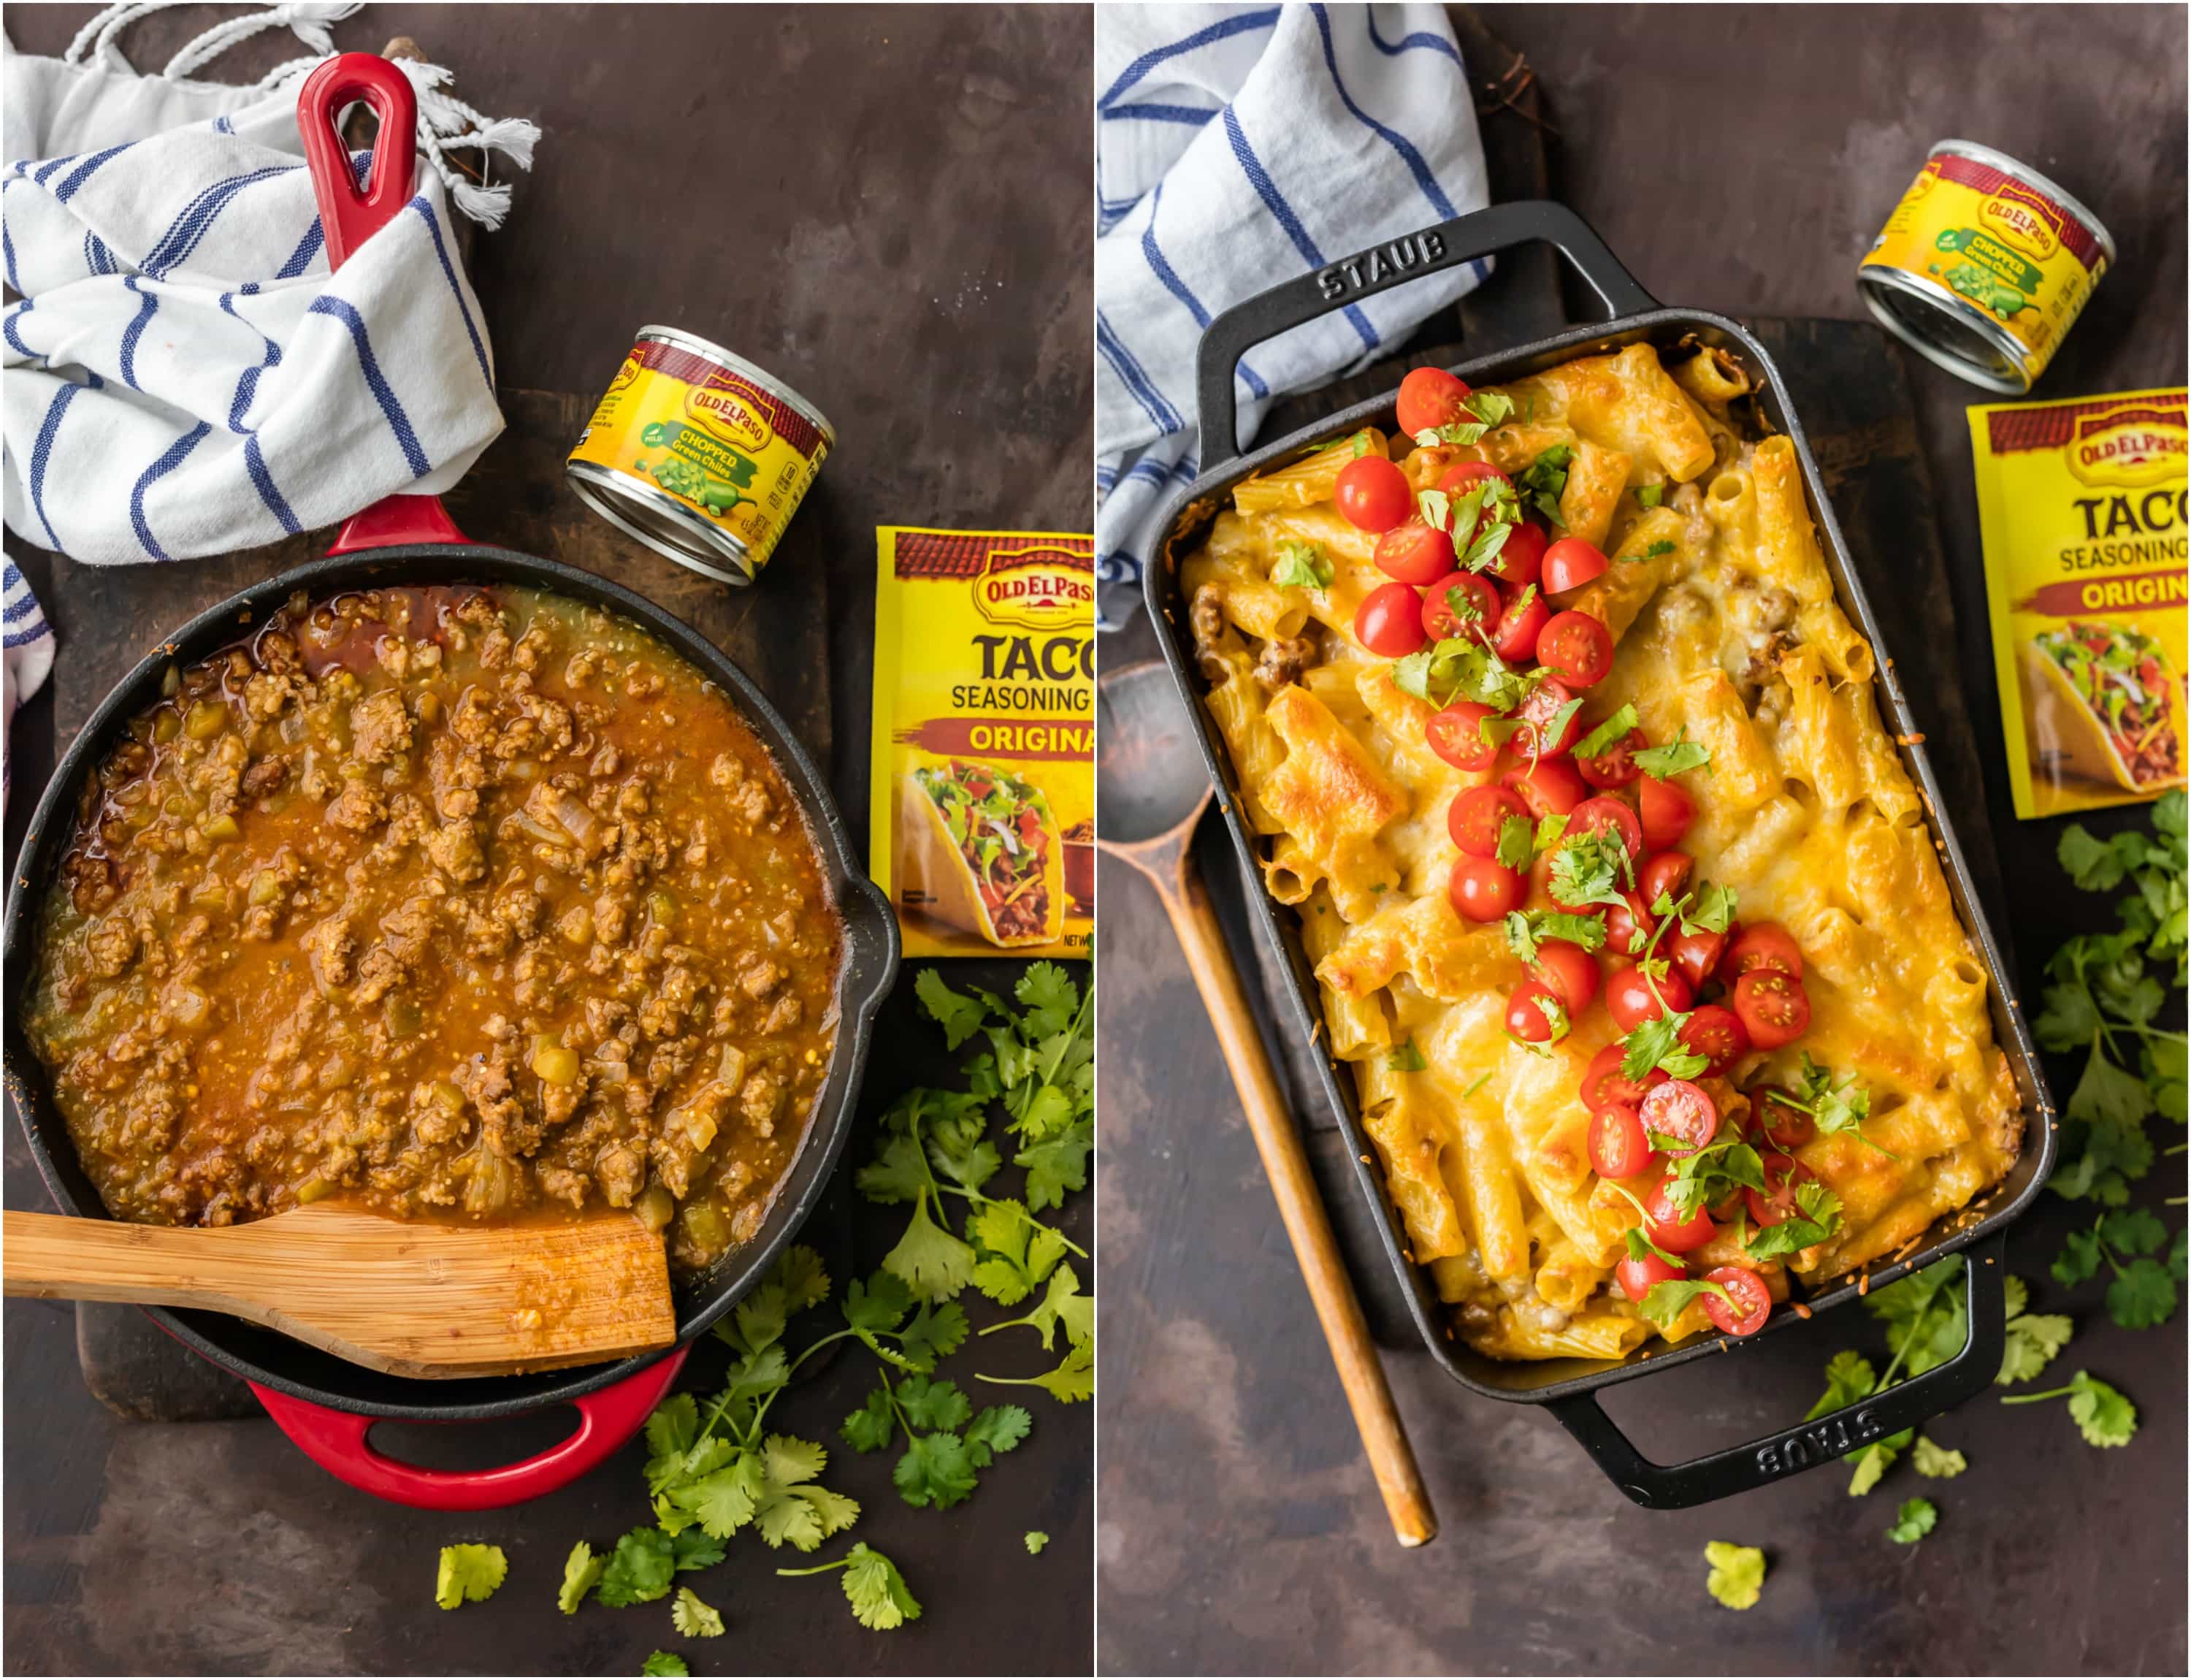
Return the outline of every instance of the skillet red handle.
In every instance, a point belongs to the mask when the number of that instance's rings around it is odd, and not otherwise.
[[[332,272],[411,203],[416,182],[416,95],[403,71],[389,60],[367,54],[350,53],[331,59],[307,77],[299,94],[297,116]],[[399,494],[385,498],[347,521],[328,552],[340,554],[402,544],[469,543],[435,496]],[[366,102],[379,120],[371,170],[362,190],[356,182],[350,153],[336,126],[342,111],[358,100]]]
[[[377,1419],[295,1398],[254,1382],[249,1387],[282,1430],[305,1455],[340,1481],[390,1502],[436,1511],[481,1511],[514,1505],[554,1492],[605,1462],[635,1435],[674,1383],[689,1350],[681,1347],[629,1377],[573,1402],[582,1418],[577,1430],[563,1442],[527,1460],[484,1472],[444,1472],[407,1464],[373,1449],[366,1437]]]

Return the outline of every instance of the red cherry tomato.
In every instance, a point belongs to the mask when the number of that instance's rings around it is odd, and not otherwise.
[[[1412,369],[1401,381],[1397,406],[1398,429],[1412,439],[1420,432],[1469,419],[1463,404],[1471,394],[1471,386],[1442,368],[1426,367]]]
[[[1593,1171],[1604,1179],[1625,1179],[1636,1176],[1648,1165],[1653,1153],[1648,1142],[1642,1123],[1635,1108],[1625,1103],[1609,1103],[1593,1109],[1587,1138],[1587,1151]]]
[[[1487,567],[1488,572],[1506,584],[1517,587],[1538,583],[1548,541],[1542,529],[1525,518],[1514,526],[1499,551]]]
[[[1356,615],[1354,628],[1357,639],[1370,652],[1389,658],[1397,658],[1418,651],[1427,641],[1421,624],[1420,594],[1410,585],[1396,582],[1382,585],[1366,595]]]
[[[1658,922],[1638,891],[1625,891],[1623,904],[1606,908],[1607,943],[1604,948],[1609,957],[1631,959],[1642,954]]]
[[[1576,697],[1556,678],[1547,678],[1534,687],[1515,712],[1524,726],[1513,737],[1513,748],[1518,757],[1550,758],[1568,753],[1582,732],[1579,709],[1568,714],[1556,732],[1549,735],[1558,715]]]
[[[1482,480],[1494,479],[1505,483],[1511,489],[1511,481],[1507,474],[1488,463],[1479,461],[1462,461],[1449,468],[1439,481],[1437,488],[1449,496],[1465,494]]]
[[[1761,1157],[1767,1187],[1764,1193],[1746,1186],[1744,1196],[1752,1222],[1767,1229],[1783,1223],[1801,1211],[1795,1195],[1799,1186],[1816,1177],[1810,1169],[1785,1153],[1770,1152]]]
[[[1679,1158],[1696,1154],[1711,1143],[1719,1126],[1718,1111],[1708,1092],[1687,1079],[1672,1079],[1647,1091],[1638,1111],[1648,1134],[1655,1133],[1676,1140],[1679,1146],[1665,1148],[1669,1156]]]
[[[1687,793],[1674,784],[1648,775],[1638,779],[1637,802],[1645,841],[1653,851],[1677,846],[1694,821],[1695,806]]]
[[[1600,549],[1581,538],[1568,537],[1550,544],[1543,557],[1541,579],[1547,594],[1560,594],[1575,589],[1604,573],[1609,562]]]
[[[1726,946],[1726,934],[1701,930],[1693,933],[1676,931],[1664,944],[1673,969],[1688,981],[1693,989],[1699,989],[1710,978]]]
[[[1613,1103],[1636,1107],[1649,1090],[1667,1081],[1668,1076],[1661,1070],[1653,1068],[1641,1083],[1629,1079],[1620,1072],[1625,1047],[1617,1043],[1608,1045],[1592,1058],[1581,1081],[1580,1092],[1585,1106],[1593,1111]]]
[[[1465,853],[1481,857],[1495,857],[1500,829],[1508,818],[1527,816],[1522,802],[1509,789],[1494,785],[1466,789],[1448,805],[1448,829],[1455,846]]]
[[[1813,1116],[1801,1109],[1773,1099],[1775,1094],[1770,1086],[1761,1093],[1754,1114],[1759,1133],[1778,1150],[1790,1153],[1810,1142],[1817,1133]]]
[[[1630,1301],[1641,1304],[1651,1288],[1658,1283],[1681,1280],[1687,1276],[1686,1266],[1669,1261],[1653,1253],[1640,1258],[1624,1258],[1615,1268],[1615,1282]]]
[[[1391,578],[1410,584],[1427,584],[1443,575],[1453,565],[1454,551],[1448,534],[1418,519],[1397,526],[1380,538],[1373,557],[1376,566]]]
[[[1781,1048],[1800,1038],[1810,1023],[1811,1007],[1802,982],[1776,969],[1756,969],[1743,975],[1735,985],[1732,1003],[1755,1048],[1767,1051]]]
[[[1678,902],[1685,893],[1694,872],[1694,858],[1687,852],[1671,850],[1655,852],[1645,860],[1637,873],[1637,886],[1646,904],[1655,908],[1662,895],[1672,902]]]
[[[1654,1244],[1673,1254],[1689,1253],[1710,1242],[1717,1230],[1708,1210],[1699,1206],[1694,1214],[1683,1217],[1668,1196],[1665,1180],[1662,1180],[1644,1199],[1646,1212],[1644,1233]]]
[[[1565,1001],[1572,1016],[1584,1011],[1596,996],[1602,979],[1596,960],[1579,945],[1562,939],[1548,939],[1539,942],[1536,960],[1528,965],[1532,977],[1557,993]]]
[[[1694,996],[1685,980],[1670,971],[1664,977],[1648,977],[1640,968],[1628,967],[1616,971],[1606,983],[1607,1006],[1623,1033],[1628,1033],[1669,1011],[1678,1013],[1687,1010]]]
[[[1800,982],[1805,971],[1799,946],[1784,927],[1776,922],[1765,921],[1745,926],[1739,935],[1733,937],[1718,967],[1718,977],[1729,987],[1735,985],[1743,975],[1757,969],[1775,969]]]
[[[1449,881],[1448,892],[1455,908],[1464,918],[1480,922],[1496,921],[1520,905],[1522,896],[1522,879],[1517,872],[1492,859],[1462,854],[1455,862]]]
[[[1701,1298],[1706,1314],[1721,1333],[1739,1337],[1751,1335],[1762,1329],[1769,1318],[1772,1303],[1768,1287],[1759,1273],[1744,1267],[1730,1266],[1715,1268],[1705,1274],[1707,1280],[1720,1284],[1727,1292],[1727,1300],[1707,1292]]]
[[[1603,752],[1586,757],[1578,755],[1574,760],[1578,771],[1591,787],[1605,791],[1628,785],[1642,773],[1634,762],[1633,753],[1648,745],[1648,738],[1639,728],[1630,730],[1624,738],[1611,744]]]
[[[1436,578],[1426,590],[1420,611],[1425,632],[1433,639],[1462,636],[1488,642],[1494,639],[1503,603],[1494,586],[1477,574],[1454,569]]]
[[[1705,1056],[1710,1063],[1705,1071],[1707,1077],[1722,1077],[1750,1049],[1750,1040],[1746,1028],[1734,1013],[1719,1004],[1706,1004],[1697,1007],[1678,1032],[1678,1039],[1690,1052]]]
[[[1452,703],[1425,721],[1426,741],[1443,761],[1462,770],[1479,771],[1489,769],[1496,759],[1499,749],[1483,741],[1481,726],[1482,720],[1503,715],[1494,709],[1475,702],[1463,700]]]
[[[1568,815],[1583,800],[1587,790],[1570,760],[1562,758],[1546,758],[1511,767],[1501,778],[1504,785],[1518,795],[1531,817],[1539,819],[1549,815]]]
[[[1572,609],[1554,615],[1539,635],[1537,654],[1539,663],[1573,687],[1584,688],[1594,686],[1611,672],[1613,661],[1613,641],[1607,626],[1596,617]]]
[[[1510,994],[1505,1016],[1506,1030],[1515,1038],[1529,1044],[1546,1044],[1564,1033],[1572,1017],[1563,1000],[1554,989],[1534,981],[1525,981]]]
[[[1349,462],[1337,475],[1334,497],[1340,512],[1358,529],[1374,532],[1387,532],[1408,521],[1414,510],[1414,495],[1402,469],[1385,456],[1372,453]]]
[[[1550,619],[1550,610],[1534,585],[1525,585],[1517,590],[1507,590],[1494,646],[1495,650],[1510,665],[1522,666],[1533,660],[1542,629]]]
[[[1569,836],[1594,834],[1610,832],[1617,834],[1631,860],[1642,855],[1642,833],[1636,814],[1625,803],[1608,795],[1598,794],[1585,800],[1574,809],[1566,833]],[[1653,901],[1646,897],[1646,908]]]

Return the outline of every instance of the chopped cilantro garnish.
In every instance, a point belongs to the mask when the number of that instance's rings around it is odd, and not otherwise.
[[[1575,453],[1570,445],[1556,444],[1540,453],[1516,478],[1517,490],[1551,522],[1563,527],[1560,511],[1560,500],[1568,481],[1568,470]]]
[[[1672,776],[1704,766],[1710,760],[1710,751],[1701,743],[1687,740],[1685,726],[1676,743],[1639,749],[1633,756],[1637,767],[1662,782]]]
[[[1632,703],[1624,703],[1619,709],[1579,740],[1574,749],[1574,756],[1579,759],[1596,757],[1622,739],[1638,725],[1638,716]]]
[[[1335,575],[1333,563],[1326,557],[1321,543],[1288,540],[1278,544],[1278,557],[1270,572],[1270,581],[1279,587],[1318,589],[1328,588]]]
[[[1617,831],[1610,829],[1592,834],[1565,835],[1553,854],[1550,882],[1552,897],[1562,904],[1580,908],[1599,903],[1625,908],[1627,903],[1621,882],[1633,882],[1633,867],[1625,845]]]
[[[1650,543],[1637,558],[1648,560],[1676,551],[1676,544],[1669,539],[1660,538]]]
[[[1641,505],[1648,509],[1657,508],[1663,499],[1665,486],[1654,483],[1637,487],[1636,493],[1636,499]]]
[[[1427,1064],[1411,1038],[1391,1051],[1387,1062],[1388,1070],[1394,1073],[1410,1073],[1424,1071]]]

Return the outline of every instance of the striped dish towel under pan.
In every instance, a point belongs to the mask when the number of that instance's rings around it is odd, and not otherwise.
[[[1481,143],[1465,67],[1443,9],[1437,5],[1291,5],[1279,6],[1162,5],[1100,7],[1097,27],[1096,424],[1100,623],[1113,629],[1131,615],[1164,501],[1198,471],[1193,384],[1195,353],[1203,331],[1217,314],[1246,298],[1371,246],[1482,207],[1489,201]],[[1317,385],[1391,352],[1423,318],[1472,289],[1489,271],[1482,260],[1372,297],[1250,350],[1235,377],[1244,445],[1275,398]]]

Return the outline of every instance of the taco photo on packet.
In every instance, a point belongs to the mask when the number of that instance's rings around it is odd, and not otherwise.
[[[1039,787],[1000,766],[953,759],[940,765],[918,766],[901,780],[899,859],[901,899],[919,903],[930,918],[978,935],[1000,949],[1048,944],[1059,939],[1063,920],[1061,838],[1048,802]]]
[[[2129,625],[2072,620],[2040,632],[2019,646],[2019,666],[2027,730],[2035,755],[2066,776],[2143,797],[2181,783],[2184,768],[2174,699],[2182,682],[2160,641]]]

